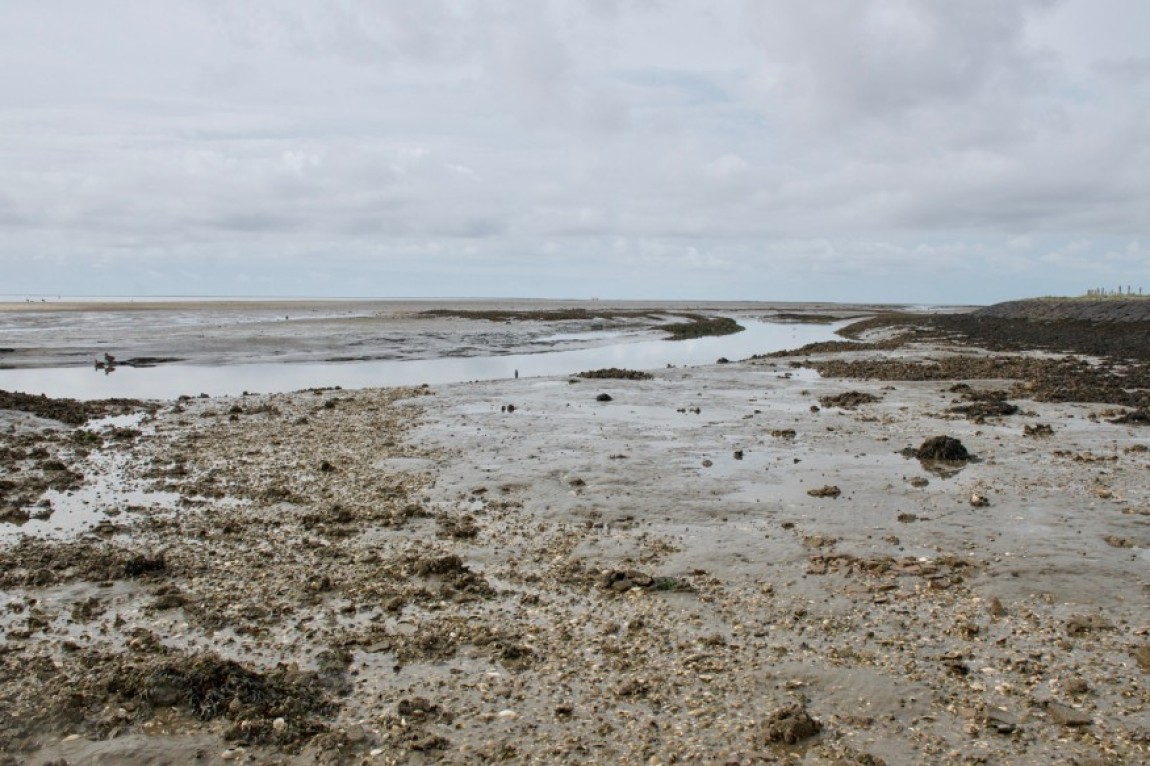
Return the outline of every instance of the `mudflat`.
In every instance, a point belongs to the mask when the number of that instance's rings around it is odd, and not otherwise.
[[[560,329],[574,333],[599,328],[635,332],[666,322],[682,321],[682,315],[730,313],[770,318],[809,315],[848,317],[872,312],[883,307],[809,303],[601,301],[577,300],[450,300],[412,299],[408,300],[341,300],[12,302],[0,303],[0,369],[91,365],[110,352],[121,366],[142,366],[178,363],[208,365],[271,362],[331,362],[434,359],[441,357],[535,352],[548,349],[540,340]],[[494,322],[485,316],[511,316]]]
[[[906,316],[865,326],[847,343],[703,367],[394,389],[332,390],[144,403],[110,402],[36,412],[13,399],[0,454],[4,540],[0,560],[4,607],[0,623],[0,748],[10,763],[424,763],[1120,764],[1146,761],[1150,747],[1150,530],[1150,443],[1143,362],[1027,347],[986,350],[973,333]]]

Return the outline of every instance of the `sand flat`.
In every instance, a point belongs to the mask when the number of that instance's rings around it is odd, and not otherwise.
[[[1138,424],[1111,423],[1125,410],[1106,403],[1041,401],[1019,396],[1010,379],[866,380],[814,376],[808,366],[837,359],[897,360],[910,366],[990,356],[974,349],[915,344],[895,351],[829,352],[655,372],[645,380],[542,378],[440,386],[196,399],[167,403],[136,427],[87,437],[22,430],[7,437],[6,475],[68,481],[51,462],[105,488],[91,529],[75,537],[4,547],[4,749],[33,764],[115,751],[125,762],[177,762],[195,746],[205,763],[474,763],[477,759],[557,763],[1133,763],[1145,759],[1150,726],[1147,586],[1150,432]],[[957,385],[1008,392],[1017,414],[972,419],[951,410],[966,401]],[[940,466],[900,454],[941,433],[959,439],[976,459]],[[174,505],[117,499],[142,490],[184,498]],[[210,688],[228,688],[229,701],[213,704]]]

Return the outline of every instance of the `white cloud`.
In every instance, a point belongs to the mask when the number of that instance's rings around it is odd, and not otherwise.
[[[1150,75],[1137,30],[1150,13],[1134,0],[979,0],[957,4],[912,0],[599,1],[594,3],[344,0],[321,4],[302,0],[157,0],[147,2],[0,4],[0,66],[21,76],[0,79],[0,263],[13,290],[58,292],[62,273],[75,276],[73,291],[117,292],[108,281],[127,273],[144,292],[227,291],[236,283],[295,293],[317,284],[332,292],[490,293],[607,294],[596,277],[610,272],[615,296],[770,298],[776,288],[804,298],[981,300],[1021,293],[1085,289],[1094,263],[1107,263],[1150,285],[1145,249],[1150,238]],[[1033,283],[994,284],[988,275],[1032,275]],[[238,279],[217,279],[222,261]]]

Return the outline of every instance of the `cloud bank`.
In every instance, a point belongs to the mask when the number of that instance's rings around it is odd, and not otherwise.
[[[986,302],[1028,294],[1077,294],[1092,286],[1150,285],[1150,62],[1133,31],[1150,27],[1150,9],[1135,0],[973,0],[957,4],[924,0],[726,1],[623,0],[511,2],[364,0],[153,0],[60,1],[0,5],[0,156],[0,293],[601,297]]]

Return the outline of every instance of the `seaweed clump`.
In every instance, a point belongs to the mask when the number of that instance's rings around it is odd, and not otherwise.
[[[719,336],[737,333],[746,329],[730,317],[707,317],[695,314],[681,314],[689,322],[664,325],[659,328],[670,335],[670,340],[683,340],[711,336]]]
[[[1142,425],[1140,426],[1150,425],[1150,416],[1145,409],[1139,409],[1128,412],[1117,418],[1107,421],[1113,424],[1128,425]]]
[[[103,685],[108,696],[126,702],[135,702],[142,713],[150,713],[158,708],[181,708],[204,722],[224,718],[236,723],[225,732],[226,739],[252,744],[290,744],[326,731],[327,727],[313,718],[319,715],[330,715],[335,709],[318,674],[290,670],[282,665],[263,673],[210,652],[188,655],[172,652],[155,659],[106,664],[103,669],[110,671]]]
[[[936,436],[928,439],[922,443],[918,449],[914,451],[914,456],[920,460],[950,461],[954,462],[971,460],[971,455],[959,439],[948,436]]]
[[[880,397],[867,392],[851,391],[832,396],[824,396],[819,399],[821,405],[825,408],[837,407],[844,409],[855,409],[859,406],[865,404],[874,403],[880,401]]]
[[[81,426],[89,420],[110,415],[120,415],[143,411],[154,411],[157,406],[136,399],[116,398],[88,401],[80,401],[69,398],[50,398],[43,394],[35,395],[4,390],[0,390],[0,409],[4,409],[24,412],[40,417],[59,421],[72,426]]]
[[[610,379],[633,380],[645,380],[652,379],[653,375],[647,372],[613,367],[580,372],[576,377],[587,379]]]

